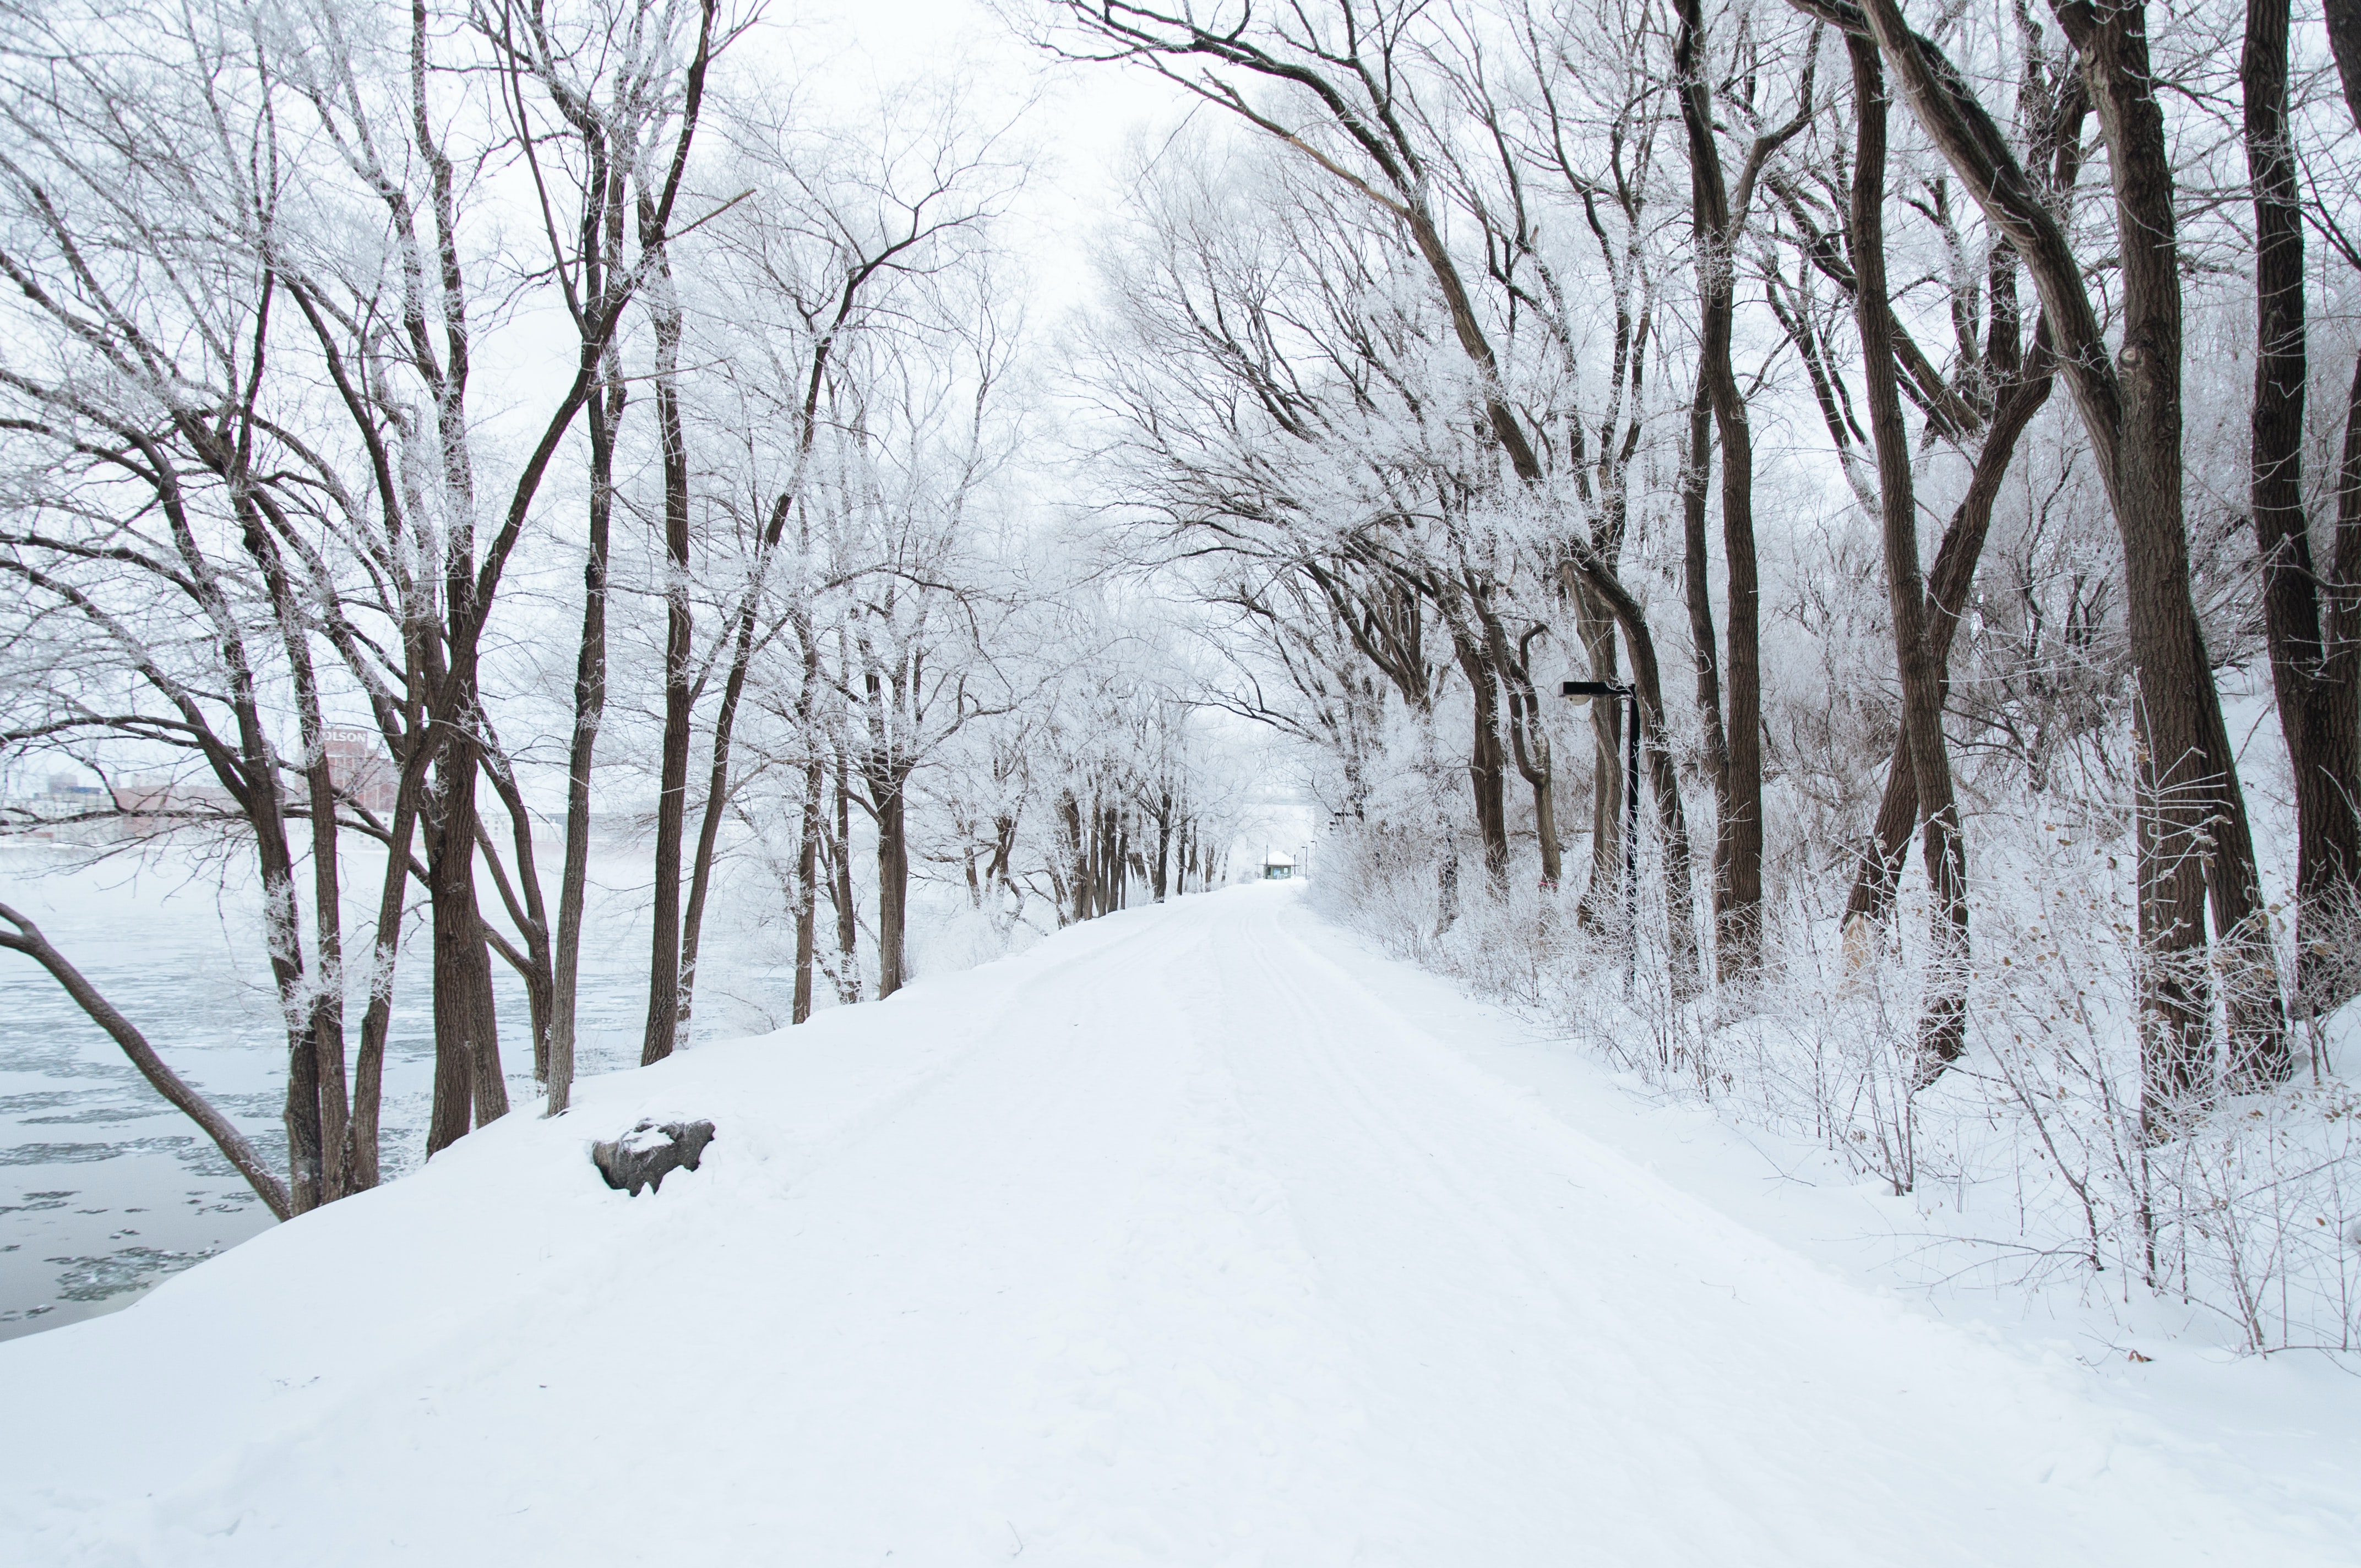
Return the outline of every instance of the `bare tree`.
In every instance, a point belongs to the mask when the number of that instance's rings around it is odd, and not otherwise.
[[[2145,6],[2061,5],[2059,17],[2084,65],[2109,152],[2121,266],[2123,345],[2109,356],[2079,262],[2059,222],[1965,79],[1935,45],[1910,28],[1894,0],[1871,0],[1860,8],[1812,0],[1812,10],[1849,32],[1872,35],[1918,123],[2033,275],[2123,538],[2133,652],[2140,681],[2140,932],[2144,953],[2145,1117],[2160,1134],[2206,1093],[2206,905],[2231,959],[2228,987],[2235,1055],[2268,1076],[2287,1070],[2282,1016],[2262,919],[2252,843],[2230,746],[2193,603],[2182,502],[2180,296],[2170,166],[2148,53]]]

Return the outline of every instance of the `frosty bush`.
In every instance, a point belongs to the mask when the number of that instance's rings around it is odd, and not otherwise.
[[[1875,940],[1845,945],[1828,919],[1793,918],[1781,931],[1780,965],[1741,1007],[1721,994],[1677,1003],[1664,980],[1664,954],[1576,922],[1570,895],[1516,882],[1497,893],[1461,884],[1453,918],[1444,918],[1437,845],[1396,834],[1340,834],[1325,853],[1315,901],[1391,953],[1457,979],[1480,996],[1525,1011],[1649,1088],[1817,1145],[1895,1193],[1946,1192],[1953,1230],[1981,1245],[1993,1277],[2125,1301],[2138,1295],[2182,1304],[2219,1321],[2230,1342],[2249,1352],[2361,1348],[2361,1094],[2318,1062],[2301,1082],[2199,1109],[2164,1139],[2143,1131],[2133,914],[2119,875],[2121,842],[2034,822],[2009,842],[2019,895],[1978,898],[1970,1056],[1929,1085],[1918,1077],[1919,951],[1894,934],[1922,930],[1912,888]]]

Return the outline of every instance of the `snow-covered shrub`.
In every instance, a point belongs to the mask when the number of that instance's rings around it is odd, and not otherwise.
[[[1821,1146],[1848,1168],[1900,1193],[1918,1193],[1930,1235],[1973,1247],[1987,1277],[2127,1303],[2144,1298],[2182,1305],[2221,1323],[2225,1342],[2250,1352],[2361,1346],[2361,1093],[2328,1070],[2321,1027],[2296,1020],[2297,1082],[2197,1109],[2161,1131],[2143,1126],[2136,992],[2138,948],[2126,875],[2129,825],[2119,813],[2059,809],[1988,827],[1978,845],[1968,1056],[1927,1082],[1917,1048],[1926,894],[1914,872],[1890,920],[1848,943],[1837,927],[1849,868],[1839,857],[1796,861],[1773,969],[1752,988],[1680,1002],[1670,992],[1662,934],[1642,918],[1637,954],[1621,934],[1576,920],[1574,867],[1555,894],[1517,881],[1491,893],[1464,844],[1455,879],[1442,876],[1444,844],[1394,832],[1338,834],[1326,848],[1315,901],[1397,955],[1460,980],[1474,993],[1525,1011],[1647,1087]],[[1643,858],[1643,909],[1663,907],[1653,869]]]

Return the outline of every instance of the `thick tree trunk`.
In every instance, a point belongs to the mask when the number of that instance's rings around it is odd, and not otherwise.
[[[1702,0],[1679,0],[1675,61],[1692,175],[1693,226],[1697,249],[1701,334],[1699,375],[1710,400],[1721,450],[1721,498],[1725,568],[1727,719],[1722,788],[1717,817],[1714,867],[1716,971],[1725,983],[1744,980],[1761,969],[1763,938],[1763,823],[1758,572],[1752,515],[1752,432],[1731,356],[1735,283],[1733,216],[1712,126],[1711,90],[1704,76]]]
[[[2151,959],[2151,1068],[2144,1108],[2147,1126],[2159,1133],[2177,1124],[2182,1109],[2209,1096],[2204,913],[2210,896],[2216,929],[2235,958],[2224,968],[2233,1057],[2254,1064],[2282,1061],[2287,1050],[2242,794],[2204,641],[2191,599],[2182,490],[2181,311],[2171,165],[2149,60],[2145,5],[2125,5],[2099,12],[2097,25],[2076,43],[2090,61],[2096,105],[2110,148],[2122,259],[2121,440],[2112,491],[2125,530],[2129,622],[2144,722],[2143,892],[2140,927]]]
[[[1576,922],[1588,930],[1620,922],[1625,769],[1622,762],[1625,706],[1620,701],[1592,701],[1587,716],[1593,740],[1590,839],[1590,861],[1584,890],[1575,908]],[[1614,623],[1590,589],[1576,579],[1571,596],[1591,679],[1612,683],[1620,679]]]
[[[1156,855],[1152,869],[1152,895],[1155,903],[1163,904],[1168,896],[1168,873],[1172,837],[1172,799],[1169,790],[1159,793],[1157,823],[1158,829]]]
[[[1562,850],[1555,826],[1554,780],[1545,748],[1546,740],[1542,739],[1539,758],[1531,767],[1520,757],[1520,771],[1532,791],[1543,885],[1548,890],[1557,889],[1563,873]],[[1540,732],[1536,727],[1532,733],[1539,740]]]
[[[1087,854],[1080,800],[1071,789],[1061,792],[1058,808],[1066,870],[1060,880],[1064,883],[1059,916],[1060,926],[1073,924],[1087,917]]]
[[[908,860],[906,832],[906,769],[892,764],[871,779],[871,787],[876,792],[877,857],[879,879],[879,982],[876,995],[881,1001],[895,993],[905,982],[905,946],[907,907]]]
[[[1536,626],[1512,652],[1499,619],[1486,607],[1482,609],[1488,653],[1506,689],[1510,759],[1532,792],[1543,887],[1554,892],[1562,876],[1562,857],[1555,827],[1553,756],[1547,732],[1543,723],[1539,697],[1530,675],[1531,645],[1542,630]]]
[[[314,693],[303,693],[302,714],[307,755],[306,780],[309,793],[317,961],[308,1029],[313,1064],[308,1090],[316,1109],[306,1130],[317,1139],[319,1153],[318,1201],[333,1201],[354,1190],[346,1167],[349,1113],[345,1043],[340,875],[335,787],[325,749],[325,732]],[[307,661],[302,685],[311,687]],[[291,1082],[291,1098],[298,1091]]]
[[[508,1110],[500,1058],[492,980],[473,870],[477,848],[477,782],[481,760],[474,731],[473,667],[471,662],[456,667],[446,678],[458,694],[434,725],[435,784],[423,815],[434,942],[433,981],[436,1054],[427,1150],[431,1155]]]
[[[346,1168],[352,1190],[372,1189],[380,1180],[380,1133],[384,1056],[390,1018],[393,981],[398,961],[420,797],[425,789],[431,749],[423,726],[414,726],[399,781],[387,841],[387,861],[373,934],[369,994],[355,1063]]]
[[[597,739],[603,723],[607,674],[606,609],[612,509],[614,450],[628,385],[610,354],[603,386],[586,406],[589,450],[588,536],[584,568],[585,600],[574,692],[574,720],[568,760],[567,810],[554,963],[546,1082],[546,1114],[559,1115],[568,1108],[576,1065],[580,954],[591,824],[591,785]]]
[[[835,754],[833,836],[831,842],[831,895],[836,922],[840,968],[836,980],[839,1003],[851,1004],[861,1002],[863,987],[857,961],[858,928],[851,871],[851,800],[848,762],[840,747]]]
[[[642,1056],[643,1066],[666,1058],[675,1047],[681,1006],[682,854],[686,818],[686,793],[691,735],[692,615],[688,596],[689,550],[689,479],[677,379],[682,316],[671,282],[668,260],[660,260],[652,298],[656,344],[655,389],[664,494],[664,537],[667,579],[665,587],[664,724],[662,743],[653,893],[652,948],[648,1008]]]
[[[2263,577],[2265,618],[2275,693],[2294,781],[2298,852],[2298,1006],[2336,1005],[2328,966],[2314,953],[2313,926],[2345,918],[2361,861],[2361,760],[2350,723],[2352,661],[2330,658],[2301,485],[2307,365],[2302,225],[2288,108],[2290,0],[2248,0],[2241,74],[2245,103],[2245,137],[2256,214],[2257,368],[2250,418],[2251,508]],[[2233,1087],[2252,1090],[2281,1080],[2293,1065],[2287,1050],[2255,1052],[2251,1039],[2229,1064]]]
[[[2328,37],[2349,115],[2356,127],[2361,129],[2361,0],[2324,0],[2323,6]]]
[[[216,598],[214,618],[237,722],[243,777],[230,782],[252,829],[264,900],[268,951],[289,1051],[283,1115],[290,1157],[289,1197],[295,1212],[307,1212],[327,1198],[320,1093],[319,1026],[333,974],[307,977],[302,955],[302,921],[280,764],[265,727],[247,652]],[[319,786],[326,784],[324,741],[307,639],[306,612],[299,603],[260,507],[236,493],[245,482],[245,457],[216,455],[214,468],[232,481],[234,510],[242,526],[243,543],[269,590],[292,679],[311,784],[315,848],[324,825],[327,853],[316,869],[332,893],[335,885],[333,792],[329,791],[324,823],[321,820]],[[324,930],[334,930],[337,914],[333,903],[320,914]]]
[[[2287,1049],[2271,954],[2260,915],[2252,842],[2229,741],[2191,595],[2182,496],[2180,379],[2182,336],[2171,170],[2140,4],[2061,9],[2058,15],[2082,61],[2106,138],[2117,212],[2122,348],[2108,356],[2077,259],[2056,219],[1956,69],[1905,23],[1895,0],[1865,0],[1866,18],[1923,127],[2034,275],[2123,540],[2129,640],[2139,686],[2136,716],[2144,1124],[2149,1136],[2168,1135],[2209,1095],[2207,904],[2223,941],[2233,1056],[2268,1060]]]
[[[825,773],[817,753],[805,764],[795,892],[796,961],[791,1024],[802,1024],[811,1018],[814,1000],[814,970],[817,950],[818,856]]]
[[[1887,104],[1877,48],[1869,38],[1847,38],[1855,93],[1857,147],[1850,203],[1851,253],[1856,277],[1855,305],[1878,475],[1883,542],[1904,709],[1904,729],[1923,816],[1924,853],[1932,905],[1919,1039],[1918,1080],[1928,1082],[1964,1052],[1969,948],[1964,846],[1942,722],[1941,665],[1931,645],[1928,608],[1919,565],[1911,456],[1895,372],[1883,230]]]
[[[1696,702],[1703,736],[1703,765],[1715,796],[1718,816],[1726,812],[1730,786],[1729,747],[1723,720],[1719,642],[1711,604],[1708,524],[1708,495],[1714,446],[1711,393],[1701,373],[1688,411],[1687,455],[1679,483],[1684,525],[1684,586],[1696,666]]]
[[[1504,795],[1506,759],[1499,733],[1499,693],[1494,673],[1479,647],[1455,633],[1454,639],[1456,658],[1470,685],[1473,730],[1468,768],[1473,810],[1481,845],[1488,884],[1497,893],[1505,890],[1509,858]]]
[[[796,708],[796,732],[807,751],[803,767],[795,894],[796,951],[792,1024],[806,1023],[812,1015],[814,970],[817,950],[817,886],[825,785],[825,765],[815,724],[820,675],[818,642],[807,625],[803,629],[802,684]]]

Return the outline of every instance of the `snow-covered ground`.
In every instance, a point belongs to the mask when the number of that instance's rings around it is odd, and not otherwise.
[[[1246,888],[1091,922],[1003,962],[920,983],[892,1001],[588,1082],[566,1119],[510,1118],[390,1187],[272,1231],[173,1280],[126,1312],[0,1345],[0,1562],[11,1563],[1056,1563],[1516,1565],[2355,1563],[2361,1533],[2361,1386],[2324,1361],[2085,1360],[2068,1329],[1952,1321],[1831,1255],[1875,1211],[1858,1191],[1765,1197],[1773,1167],[1707,1117],[1643,1106],[1593,1068],[1319,923],[1290,886]],[[599,1185],[584,1148],[644,1115],[711,1117],[720,1129],[704,1167],[634,1201]]]

